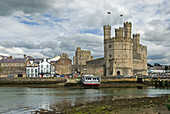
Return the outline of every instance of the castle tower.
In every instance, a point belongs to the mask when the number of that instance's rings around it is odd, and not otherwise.
[[[139,53],[140,39],[140,34],[133,34],[133,53]]]
[[[112,63],[111,62],[113,58],[113,39],[111,39],[111,26],[107,25],[106,25],[102,28],[104,28],[104,54],[105,68],[105,75],[108,76],[112,75],[112,70],[111,65]]]
[[[124,37],[127,38],[131,38],[131,31],[132,23],[130,22],[125,22],[124,25]]]
[[[73,61],[74,65],[86,65],[86,61],[94,59],[93,58],[93,56],[91,56],[91,51],[85,50],[81,50],[81,47],[77,47],[77,49],[75,53],[75,57],[73,57],[74,63]]]
[[[106,25],[102,28],[104,28],[104,40],[111,39],[111,26],[110,25]]]

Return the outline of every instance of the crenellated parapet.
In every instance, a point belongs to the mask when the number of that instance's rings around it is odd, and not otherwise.
[[[139,44],[140,42],[140,34],[133,34],[133,42]]]
[[[115,29],[115,37],[118,39],[122,38],[123,40],[123,29],[124,31],[123,27],[119,27],[119,29]]]

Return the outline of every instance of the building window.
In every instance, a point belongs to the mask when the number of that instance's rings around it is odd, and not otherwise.
[[[41,65],[41,68],[43,68],[43,65]]]
[[[33,69],[31,69],[31,76],[35,75],[33,73]]]
[[[48,68],[48,65],[46,65],[46,68]]]
[[[110,53],[109,57],[111,58],[112,56]]]
[[[37,76],[37,69],[35,69],[35,76]]]
[[[111,48],[111,45],[109,45],[109,48]]]
[[[28,69],[28,78],[30,74],[30,69]]]

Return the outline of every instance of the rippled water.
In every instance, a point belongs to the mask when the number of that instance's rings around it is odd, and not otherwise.
[[[64,103],[63,102],[69,103],[73,106],[74,105],[78,102],[88,102],[100,100],[103,97],[109,96],[118,97],[124,97],[143,96],[147,96],[151,97],[160,95],[165,94],[170,94],[170,90],[166,89],[142,88],[144,89],[130,88],[112,88],[92,89],[78,89],[58,88],[36,88],[16,87],[0,87],[0,113],[29,113],[36,110],[41,109],[45,109],[50,110],[50,106],[55,104],[59,105]]]

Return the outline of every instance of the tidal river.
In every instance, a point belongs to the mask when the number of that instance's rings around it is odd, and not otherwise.
[[[161,95],[166,94],[170,94],[170,90],[166,89],[157,89],[149,87],[150,88],[111,88],[91,89],[79,89],[59,88],[36,88],[16,87],[0,87],[0,113],[15,113],[19,114],[22,113],[31,113],[31,112],[36,110],[43,109],[50,110],[50,107],[58,105],[68,104],[72,106],[76,104],[76,103],[80,103],[96,101],[100,100],[104,97],[114,97],[118,98],[125,97],[138,97],[145,96],[152,97]]]

